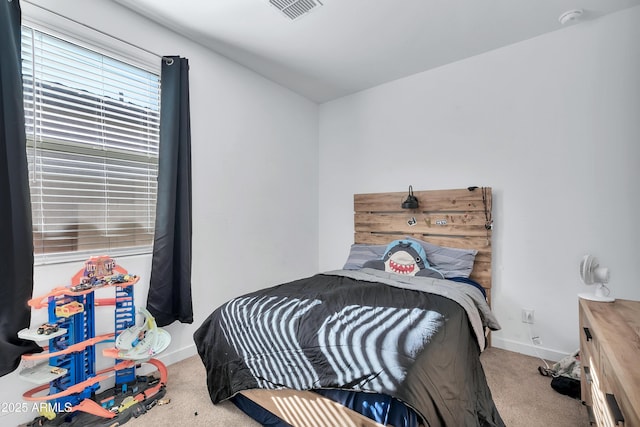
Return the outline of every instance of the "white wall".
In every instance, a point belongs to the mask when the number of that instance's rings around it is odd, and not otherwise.
[[[504,329],[492,335],[495,346],[557,359],[578,348],[577,293],[588,290],[580,281],[578,267],[582,254],[591,253],[612,269],[610,287],[616,297],[640,300],[636,266],[640,251],[640,233],[637,218],[640,201],[640,6],[390,83],[320,106],[320,269],[332,269],[344,264],[353,233],[352,194],[364,192],[405,191],[411,183],[416,190],[468,187],[472,185],[493,187],[495,229],[493,241],[493,307]],[[530,346],[529,332],[520,319],[521,308],[535,309],[534,334],[541,336],[541,347]]]
[[[160,54],[179,54],[190,59],[193,162],[194,253],[193,268],[194,324],[168,326],[174,341],[163,357],[169,363],[193,354],[192,333],[213,308],[237,294],[343,265],[353,236],[352,196],[356,192],[404,191],[410,183],[417,189],[455,188],[477,185],[494,187],[494,306],[504,328],[494,335],[494,345],[528,353],[534,352],[520,318],[521,307],[536,309],[535,333],[541,335],[544,355],[559,356],[578,348],[576,292],[583,291],[576,269],[583,253],[593,253],[612,269],[611,287],[617,297],[640,299],[632,267],[640,251],[640,234],[633,217],[640,201],[638,161],[640,157],[640,49],[640,8],[631,9],[343,98],[320,107],[224,58],[105,1],[36,0],[47,8]],[[35,268],[35,295],[63,283],[81,267],[81,262]],[[137,304],[145,305],[151,256],[119,258],[119,263],[143,278],[136,288]],[[22,403],[21,394],[32,387],[13,374],[0,378],[0,402]],[[32,418],[35,414],[0,414],[0,424],[12,425]],[[44,320],[43,313],[35,312],[33,324]],[[25,17],[33,9],[23,2]]]
[[[193,200],[193,288],[194,322],[191,326],[175,323],[166,328],[172,334],[172,345],[160,356],[167,364],[195,354],[192,334],[214,308],[233,296],[318,272],[318,168],[317,161],[318,139],[318,108],[316,104],[200,46],[135,15],[111,1],[80,2],[72,0],[40,0],[40,4],[55,12],[162,55],[179,55],[189,58],[192,136]],[[42,295],[54,286],[64,285],[82,266],[82,262],[36,267],[34,295]],[[151,262],[150,255],[115,259],[120,264],[142,278],[136,286],[136,305],[145,305]],[[97,38],[89,31],[23,3],[23,17],[67,27],[65,31],[86,39]],[[0,402],[22,403],[22,392],[35,386],[20,379],[15,372],[0,379]],[[38,414],[30,411],[25,414],[0,414],[0,425],[13,425],[31,419]],[[112,329],[111,313],[100,307],[98,333]],[[46,314],[42,310],[33,313],[32,325],[46,320]]]

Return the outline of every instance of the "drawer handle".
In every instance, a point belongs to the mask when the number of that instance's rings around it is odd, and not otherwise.
[[[622,413],[613,394],[606,393],[606,400],[609,407],[616,423],[616,425],[619,423],[624,423],[624,418]]]
[[[584,327],[583,329],[586,337],[587,342],[588,341],[592,340],[592,336],[590,331],[588,327]]]
[[[592,382],[592,377],[590,372],[590,368],[588,366],[584,366],[584,370],[586,382],[589,384],[593,383]]]
[[[596,420],[594,412],[592,407],[591,406],[587,406],[588,418],[590,426],[591,425],[596,424]]]

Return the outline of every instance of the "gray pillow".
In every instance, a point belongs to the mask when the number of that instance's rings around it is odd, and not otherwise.
[[[345,270],[357,270],[361,269],[366,261],[373,260],[382,259],[386,249],[387,245],[353,244],[350,249],[350,252],[347,260],[343,268]]]
[[[473,249],[464,249],[444,247],[433,244],[407,236],[407,239],[419,243],[425,250],[430,266],[438,270],[443,274],[445,278],[460,277],[468,278],[472,271],[477,250]]]

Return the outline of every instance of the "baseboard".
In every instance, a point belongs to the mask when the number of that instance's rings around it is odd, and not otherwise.
[[[500,338],[493,335],[491,339],[492,341],[492,346],[498,348],[544,359],[550,361],[558,361],[570,354],[570,353],[548,348],[541,346],[537,346],[507,339]],[[192,344],[169,352],[164,352],[156,358],[160,360],[167,366],[181,361],[197,354],[196,344]]]
[[[565,352],[534,345],[497,337],[494,334],[491,339],[492,341],[492,346],[498,348],[515,352],[535,357],[542,358],[549,361],[558,361],[570,354]]]

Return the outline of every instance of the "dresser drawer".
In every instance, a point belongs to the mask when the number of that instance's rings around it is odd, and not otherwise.
[[[579,306],[579,315],[581,362],[582,367],[581,384],[582,399],[588,407],[596,426],[627,427],[640,427],[640,301],[618,300],[612,303],[604,303],[581,300]]]
[[[612,367],[607,354],[602,354],[601,359],[602,369],[601,369],[603,380],[601,386],[602,395],[604,395],[605,411],[609,424],[605,425],[622,426],[640,426],[640,421],[637,417],[637,413],[631,403],[628,396],[624,392],[620,383],[620,379]],[[640,402],[636,402],[636,405]]]
[[[581,363],[594,369],[599,369],[600,363],[600,351],[599,340],[597,332],[595,331],[588,318],[584,313],[582,307],[580,310],[580,337]]]
[[[601,411],[604,418],[604,425],[608,426],[625,425],[625,420],[620,403],[621,391],[617,381],[615,373],[606,354],[602,354],[600,359],[601,367],[599,371],[601,377],[598,392],[598,400],[602,406]],[[594,389],[594,401],[596,400],[595,395],[596,391]]]
[[[588,407],[593,407],[592,390],[595,386],[597,390],[599,378],[600,354],[597,339],[594,333],[588,318],[585,314],[582,305],[579,306],[579,321],[581,373],[581,399]]]

